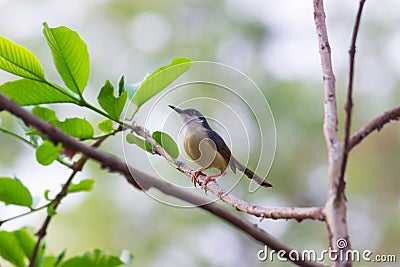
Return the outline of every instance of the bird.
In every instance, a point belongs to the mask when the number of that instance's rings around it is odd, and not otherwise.
[[[235,158],[221,136],[211,128],[203,114],[199,111],[193,108],[181,109],[171,105],[167,105],[172,109],[179,114],[184,123],[183,130],[183,138],[184,148],[188,156],[201,167],[192,173],[191,178],[195,186],[196,186],[197,177],[201,174],[206,176],[201,186],[205,189],[208,182],[213,181],[217,178],[226,174],[226,171],[229,165],[233,172],[236,173],[236,169],[244,173],[248,178],[252,179],[258,184],[264,187],[272,187],[272,185],[263,178],[253,172]],[[203,171],[212,168],[218,169],[221,173],[209,175],[204,174]]]

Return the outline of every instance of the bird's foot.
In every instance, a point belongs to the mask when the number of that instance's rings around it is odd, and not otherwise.
[[[207,184],[211,181],[215,181],[217,177],[213,176],[206,176],[206,177],[202,183],[201,187],[206,191],[207,191],[207,187],[206,189]]]
[[[196,186],[197,182],[197,179],[199,175],[202,175],[206,176],[202,171],[200,168],[199,170],[193,171],[191,175],[191,179],[193,184],[194,184],[195,187],[198,187]]]

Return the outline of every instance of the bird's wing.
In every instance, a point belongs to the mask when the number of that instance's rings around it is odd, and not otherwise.
[[[217,148],[217,151],[222,155],[224,159],[228,161],[231,168],[234,173],[236,173],[236,166],[234,161],[232,160],[231,159],[231,152],[230,150],[222,138],[219,134],[212,130],[210,131],[208,131],[208,138],[209,138],[214,141]]]

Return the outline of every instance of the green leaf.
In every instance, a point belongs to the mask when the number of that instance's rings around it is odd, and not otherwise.
[[[22,206],[31,207],[33,200],[30,192],[29,191],[19,180],[11,178],[5,177],[0,177],[0,201],[4,202],[6,205],[11,204]]]
[[[120,95],[125,91],[124,84],[125,86],[124,76],[125,75],[122,75],[118,83],[119,87],[118,88],[118,94]]]
[[[139,82],[134,84],[133,85],[125,84],[124,85],[125,92],[126,90],[128,94],[128,99],[132,101],[133,101],[135,95],[137,90],[138,90],[141,84],[141,82]]]
[[[37,162],[45,166],[49,166],[52,162],[58,158],[58,156],[62,150],[62,144],[58,143],[56,147],[51,141],[47,140],[45,140],[42,145],[39,146],[36,150],[36,158]]]
[[[47,212],[48,216],[53,216],[57,214],[56,210],[54,209],[54,205],[52,202],[47,208]]]
[[[119,97],[115,97],[114,94],[114,88],[112,84],[107,80],[104,85],[101,89],[97,99],[101,107],[108,113],[112,119],[118,120],[121,113],[125,105],[125,104],[127,97],[127,92],[124,91]]]
[[[16,75],[22,77],[35,80],[44,81],[45,79],[44,72],[42,68],[41,64],[37,58],[30,50],[11,41],[4,37],[0,36],[0,69]]]
[[[33,252],[35,245],[35,240],[32,233],[31,233],[30,229],[26,228],[23,228],[12,232],[18,241],[20,246],[23,250],[27,258],[30,258]],[[42,252],[42,250],[39,250],[38,256],[37,258],[39,259]]]
[[[56,112],[53,110],[48,108],[37,106],[36,106],[32,109],[32,113],[45,121],[59,120],[58,119],[56,115]]]
[[[134,144],[138,146],[144,150],[153,154],[153,150],[151,144],[146,141],[147,140],[142,139],[131,133],[128,133],[126,136],[126,141],[130,144]]]
[[[44,195],[45,199],[49,201],[50,201],[54,200],[50,198],[49,193],[50,195],[50,191],[48,188],[46,191],[45,189]]]
[[[51,103],[75,103],[77,102],[73,97],[68,95],[68,93],[62,93],[46,83],[41,82],[27,79],[22,79],[14,81],[5,83],[0,86],[0,92],[6,96],[14,100],[18,105],[25,106],[42,104]]]
[[[98,124],[98,128],[105,133],[109,133],[113,132],[113,122],[109,119],[105,119],[107,120],[104,120]]]
[[[77,256],[70,259],[65,262],[60,266],[65,267],[111,267],[120,266],[124,264],[117,256],[107,254],[107,253],[101,250],[97,249],[93,250],[95,251],[87,252],[81,256]]]
[[[92,179],[85,179],[76,184],[72,184],[68,189],[68,193],[79,192],[84,192],[82,191],[90,192],[93,188],[94,182],[96,182]]]
[[[24,133],[29,137],[30,144],[31,143],[34,147],[38,147],[39,145],[40,136],[37,131],[38,130],[33,130],[29,132]]]
[[[64,121],[59,121],[56,115],[55,111],[51,110],[52,109],[37,106],[33,108],[32,113],[46,121],[48,121],[55,126],[59,128],[66,133],[74,137],[79,138],[89,138],[93,137],[94,131],[92,126],[86,119],[76,118],[68,118]]]
[[[78,33],[64,26],[53,28],[49,28],[46,22],[43,25],[43,33],[51,50],[56,68],[66,86],[74,92],[80,95],[84,90],[87,84],[90,72],[90,65],[89,56],[86,43],[80,38]]]
[[[59,254],[56,259],[55,258],[54,265],[52,267],[56,266],[62,261],[65,256],[66,252],[66,249],[63,249]]]
[[[74,137],[84,139],[93,137],[94,131],[93,127],[92,126],[86,119],[76,118],[68,118],[64,121],[51,121],[52,124],[60,129],[69,135]]]
[[[17,239],[12,233],[5,231],[0,231],[0,256],[13,264],[18,267],[24,267],[25,265],[24,259],[25,255],[25,254],[19,243]]]
[[[57,266],[56,263],[56,257],[54,256],[46,256],[44,257],[43,257],[40,263],[40,267],[53,267]]]
[[[170,84],[191,67],[193,62],[190,58],[174,58],[171,64],[162,67],[156,70],[142,82],[140,86],[137,90],[134,96],[133,101],[135,105],[139,108],[143,104],[162,90]]]
[[[179,155],[179,150],[177,145],[171,136],[166,133],[158,131],[155,131],[152,135],[153,138],[157,143],[159,145],[174,159],[176,160],[176,159]]]
[[[119,82],[119,89],[120,95],[122,91],[127,91],[128,97],[129,100],[133,101],[133,98],[137,90],[145,79],[149,76],[147,74],[143,79],[143,80],[139,82],[132,85],[127,84],[124,80],[124,76],[122,76]]]

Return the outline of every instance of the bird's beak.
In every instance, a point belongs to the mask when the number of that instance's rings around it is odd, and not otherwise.
[[[171,105],[168,105],[168,106],[178,113],[180,114],[184,111],[183,110]]]

